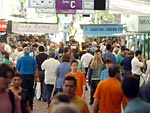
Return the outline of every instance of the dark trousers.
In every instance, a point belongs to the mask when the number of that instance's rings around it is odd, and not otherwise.
[[[33,104],[34,92],[33,85],[34,87],[34,75],[22,75],[22,83],[21,84],[22,88],[26,89],[28,91],[29,97],[29,104],[31,108],[33,108]]]
[[[140,86],[140,75],[134,74],[133,74],[135,78],[136,78],[139,83]]]
[[[50,103],[50,100],[51,96],[54,86],[55,85],[50,84],[46,84],[46,100],[49,107]]]
[[[44,82],[44,71],[39,71],[39,78],[41,85],[41,99],[44,101],[46,101],[46,93],[45,88],[46,86]]]
[[[92,80],[91,83],[90,89],[91,87],[90,94],[90,103],[93,104],[94,100],[94,98],[93,97],[96,90],[98,84],[100,80]]]

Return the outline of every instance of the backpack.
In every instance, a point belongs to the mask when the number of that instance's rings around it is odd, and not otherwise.
[[[10,89],[9,92],[9,97],[12,107],[12,113],[16,112],[15,111],[15,101],[14,94]]]

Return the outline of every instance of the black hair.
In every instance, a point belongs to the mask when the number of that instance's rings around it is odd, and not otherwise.
[[[137,79],[133,76],[127,76],[129,77],[125,77],[122,83],[122,88],[123,92],[127,98],[136,98],[138,96],[139,90],[139,83]]]
[[[116,73],[120,72],[120,68],[119,65],[116,64],[109,67],[111,68],[108,69],[109,75],[110,77],[114,77],[116,74]]]
[[[69,103],[70,101],[70,100],[67,94],[61,93],[57,93],[53,98],[53,99],[57,99],[61,102],[65,103]]]
[[[79,59],[79,53],[75,53],[74,56],[75,59]]]
[[[12,68],[8,65],[4,63],[1,63],[0,66],[0,77],[4,77],[7,78],[8,76],[7,77],[7,72],[11,72],[12,74],[12,78],[14,76],[14,72]]]
[[[40,52],[44,52],[45,48],[44,50],[44,46],[40,45],[38,48],[38,49]]]
[[[136,57],[137,56],[140,54],[141,56],[142,52],[143,51],[137,50],[135,53]]]
[[[65,84],[65,81],[74,81],[74,85],[77,86],[77,79],[75,77],[71,76],[67,76],[66,78],[65,76],[64,82]]]
[[[74,64],[72,63],[77,63],[78,65],[78,61],[73,59],[72,61],[71,59],[70,65]]]
[[[23,43],[22,46],[22,48],[24,48],[28,46],[28,44],[27,43]]]
[[[106,48],[107,50],[111,50],[111,44],[108,43],[106,46]]]
[[[121,51],[125,51],[126,49],[126,47],[125,46],[121,46]]]
[[[104,64],[111,63],[112,63],[112,60],[109,58],[107,58],[104,60]]]

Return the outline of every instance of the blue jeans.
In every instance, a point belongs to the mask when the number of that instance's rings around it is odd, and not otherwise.
[[[132,70],[124,70],[123,74],[123,78],[124,77],[128,76],[132,74],[131,71]]]
[[[49,107],[51,95],[53,90],[54,86],[53,84],[46,84],[46,100]]]

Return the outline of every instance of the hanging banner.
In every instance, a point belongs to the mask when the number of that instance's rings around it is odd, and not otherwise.
[[[123,33],[123,25],[119,24],[89,24],[87,25],[86,23],[85,25],[81,25],[81,27],[83,30],[84,37],[85,36],[114,36],[116,34]]]
[[[68,14],[69,12],[69,14],[74,13],[72,14],[76,13],[77,8],[79,10],[83,9],[82,8],[82,0],[56,0],[56,13],[60,13],[60,14],[64,13]]]
[[[59,28],[58,24],[34,24],[20,23],[12,23],[12,32],[17,33],[32,34],[48,33],[58,33],[59,32]]]
[[[0,32],[6,31],[7,29],[7,23],[4,21],[0,21]]]

